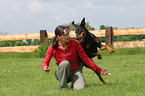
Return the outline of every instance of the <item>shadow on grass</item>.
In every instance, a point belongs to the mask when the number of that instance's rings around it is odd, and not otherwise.
[[[94,83],[90,83],[92,84],[87,84],[87,87],[91,87],[104,86],[116,86],[120,84],[118,83],[109,83],[105,84],[101,83],[103,84],[99,83],[98,84]]]

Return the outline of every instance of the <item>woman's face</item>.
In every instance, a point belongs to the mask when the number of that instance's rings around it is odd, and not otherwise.
[[[68,28],[64,29],[64,34],[63,35],[58,37],[59,38],[59,42],[68,43],[70,40],[69,30],[67,29]]]

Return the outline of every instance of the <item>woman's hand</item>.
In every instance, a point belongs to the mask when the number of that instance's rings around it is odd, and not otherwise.
[[[100,73],[100,74],[105,75],[113,75],[107,72],[109,71],[106,69],[102,69]]]
[[[49,69],[46,65],[44,68],[45,73],[46,72],[50,72],[50,67]]]

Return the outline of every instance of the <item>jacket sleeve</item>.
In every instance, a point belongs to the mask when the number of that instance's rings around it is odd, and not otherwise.
[[[99,73],[100,73],[102,69],[100,68],[96,65],[95,64],[86,54],[86,53],[83,49],[81,45],[78,43],[76,47],[77,47],[77,52],[80,57],[84,62],[84,63],[90,67],[90,68]]]
[[[53,54],[53,51],[52,44],[48,47],[45,58],[42,65],[42,66],[43,71],[45,66],[49,66],[49,64]]]

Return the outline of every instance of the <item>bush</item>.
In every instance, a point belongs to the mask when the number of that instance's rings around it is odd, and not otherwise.
[[[35,49],[34,53],[35,52],[38,57],[44,58],[47,50],[51,43],[51,39],[47,38],[45,38],[45,42],[39,45],[40,46],[36,49]]]
[[[35,40],[29,39],[25,40],[21,40],[9,41],[11,40],[5,41],[0,41],[0,47],[4,47],[13,46],[33,46],[40,45],[40,40],[38,39],[33,39]]]
[[[34,39],[31,43],[31,45],[36,46],[36,45],[40,45],[40,40],[38,39]]]
[[[13,46],[26,46],[27,44],[21,40],[17,40],[13,41],[7,40],[9,41],[0,41],[0,47],[4,47]]]

